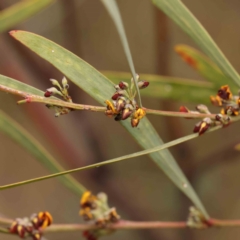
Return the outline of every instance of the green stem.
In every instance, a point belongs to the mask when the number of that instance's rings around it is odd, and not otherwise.
[[[7,229],[0,227],[0,233],[10,233]]]

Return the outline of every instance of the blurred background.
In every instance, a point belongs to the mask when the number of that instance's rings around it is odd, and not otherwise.
[[[142,150],[121,125],[99,113],[77,111],[58,118],[54,118],[54,113],[41,104],[16,105],[17,98],[0,92],[1,108],[25,128],[48,149],[51,154],[67,169],[83,166]],[[109,195],[110,206],[115,206],[123,219],[142,221],[158,220],[163,221],[183,221],[187,218],[190,202],[148,157],[144,156],[119,163],[73,174],[82,184],[95,193],[103,191]],[[99,0],[59,0],[22,23],[10,29],[20,29],[36,33],[55,42],[71,51],[99,70],[130,71],[116,30],[107,12]],[[238,122],[225,129],[208,134],[170,149],[177,161],[192,184],[211,216],[222,219],[240,219],[239,189],[238,185],[240,168],[239,153],[233,148],[240,140],[237,132]],[[118,0],[135,66],[138,73],[158,74],[200,80],[204,80],[180,59],[173,50],[176,44],[183,43],[198,48],[191,39],[148,0]],[[59,183],[56,178],[3,191],[0,194],[0,214],[10,218],[29,216],[35,212],[47,210],[52,213],[55,223],[78,223],[82,221],[79,215],[79,198]],[[240,22],[240,0],[221,0],[215,1],[201,0],[182,0],[208,31],[236,69],[240,70],[239,60],[240,40],[239,26]],[[62,79],[62,74],[49,64],[11,38],[6,31],[0,34],[0,74],[22,81],[44,91],[51,86],[49,78]],[[0,185],[11,183],[49,174],[36,160],[9,138],[0,133]],[[234,239],[240,228],[225,228],[224,229],[192,230],[163,229],[159,230],[125,230],[117,232],[105,239],[149,239],[153,240],[214,239]],[[190,134],[195,124],[195,120],[191,120],[154,116],[148,117],[165,142]],[[177,101],[143,98],[143,106],[157,109],[177,111],[182,104],[181,99]],[[100,105],[70,82],[70,94],[75,102],[93,105]],[[82,239],[80,232],[45,235],[49,240]],[[13,0],[0,0],[0,9],[2,10],[19,1]],[[1,235],[0,239],[10,240],[18,238],[15,236]],[[193,109],[196,104],[187,103],[188,107]],[[220,110],[210,106],[210,110],[217,112]]]

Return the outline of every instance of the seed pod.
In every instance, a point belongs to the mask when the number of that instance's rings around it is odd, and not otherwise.
[[[128,83],[122,81],[119,83],[119,87],[123,90],[128,88]]]
[[[150,83],[144,80],[140,81],[139,80],[138,85],[139,89],[143,89],[147,87],[149,84]]]

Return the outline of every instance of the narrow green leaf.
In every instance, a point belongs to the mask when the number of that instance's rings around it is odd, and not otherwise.
[[[44,96],[44,93],[42,91],[28,85],[19,81],[13,79],[6,76],[0,75],[0,85],[6,86],[6,87],[14,89],[28,93],[33,94],[39,96]]]
[[[122,20],[121,17],[116,1],[114,0],[108,1],[110,0],[101,0],[104,5],[109,13],[115,25],[120,37],[124,50],[130,69],[134,80],[135,85],[139,99],[139,104],[141,108],[142,106],[142,105],[140,93],[139,88],[137,84],[136,73],[133,62],[132,57],[128,43]]]
[[[2,111],[0,109],[0,131],[2,132],[15,141],[21,146],[25,149],[31,154],[52,173],[64,171],[64,170],[58,163],[48,152],[41,144],[22,127],[16,122]],[[79,183],[71,176],[65,176],[62,178],[60,178],[63,184],[79,196],[85,191],[85,188]],[[0,76],[0,80],[4,77]]]
[[[178,45],[175,47],[175,51],[179,54],[182,59],[192,67],[201,75],[205,78],[213,83],[216,88],[216,90],[223,85],[224,85],[228,84],[231,88],[235,88],[237,87],[236,83],[231,80],[232,79],[228,77],[224,74],[222,72],[216,64],[214,63],[206,56],[199,51],[189,46],[185,45]]]
[[[162,99],[166,99],[186,102],[195,103],[210,104],[210,95],[216,95],[218,88],[213,86],[213,84],[208,82],[176,78],[170,77],[157,75],[147,74],[140,74],[140,78],[150,82],[149,86],[141,91],[142,96],[152,97]],[[101,72],[116,84],[122,81],[129,81],[130,75],[129,73],[122,72],[102,71]]]
[[[8,30],[12,27],[21,22],[27,19],[33,15],[49,5],[49,4],[54,2],[54,0],[23,0],[7,8],[0,12],[0,32],[2,32]]]
[[[201,24],[195,17],[188,9],[180,0],[152,0],[153,3],[167,15],[177,24],[194,40],[210,59],[212,59],[225,74],[233,80],[234,80],[238,87],[240,85],[240,77],[236,71],[215,43],[211,37]]]
[[[57,173],[46,176],[41,177],[23,181],[15,183],[2,186],[0,186],[0,190],[3,190],[27,184],[44,180],[68,174],[79,171],[95,168],[106,165],[118,162],[137,157],[146,155],[147,154],[152,154],[163,150],[176,145],[198,137],[199,136],[198,132],[193,134],[189,135],[172,141],[153,148],[141,151],[116,158],[89,165],[87,166],[73,169],[62,172]],[[221,126],[217,126],[212,128],[205,133],[206,134],[210,132],[215,131],[221,128]],[[187,188],[188,187],[186,183],[184,182],[182,183],[181,183],[183,188]],[[238,119],[236,120],[239,120],[239,116]]]
[[[63,73],[66,77],[74,82],[74,83],[85,91],[100,103],[103,104],[106,99],[110,99],[114,91],[114,84],[95,69],[87,63],[72,53],[58,45],[42,37],[29,32],[19,31],[12,31],[11,35],[41,57],[49,62]],[[167,175],[194,203],[208,218],[207,213],[187,179],[168,150],[166,150],[156,153],[151,154],[152,159],[158,164]],[[147,149],[164,144],[147,118],[142,119],[138,128],[132,128],[130,122],[127,120],[121,122],[125,127],[143,148]],[[183,183],[187,185],[187,188],[183,187]],[[105,118],[107,122],[109,119]]]

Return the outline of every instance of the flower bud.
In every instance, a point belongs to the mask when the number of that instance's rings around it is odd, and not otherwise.
[[[209,118],[205,118],[200,122],[198,122],[195,126],[193,131],[194,133],[198,132],[199,133],[199,137],[201,135],[208,130],[208,129],[211,125],[212,124],[212,120]]]
[[[32,239],[35,240],[41,240],[42,236],[42,234],[38,231],[34,231],[31,236],[32,236]]]
[[[57,94],[61,96],[63,96],[61,92],[56,89],[55,87],[50,87],[52,88],[48,88],[45,93],[44,95],[45,97],[49,97],[53,94]]]
[[[210,96],[210,100],[213,105],[216,106],[222,106],[223,105],[222,100],[217,94],[216,98],[215,96]]]
[[[142,80],[143,81],[139,81],[138,84],[139,89],[143,89],[146,88],[149,84],[149,82]]]
[[[189,113],[190,111],[190,110],[184,106],[180,106],[179,112],[180,110],[180,112]]]
[[[238,116],[239,112],[239,108],[235,106],[236,107],[232,106],[228,106],[224,109],[224,113],[228,115],[229,116]]]
[[[121,89],[120,88],[118,84],[114,86],[117,91]]]
[[[66,89],[70,88],[69,87],[68,82],[66,78],[67,77],[63,77],[62,82],[63,87]]]
[[[124,108],[125,104],[125,98],[124,97],[120,97],[120,99],[119,97],[116,103],[116,108],[117,112],[119,112]]]
[[[133,111],[128,108],[125,108],[122,113],[121,119],[124,120],[128,118],[132,113]]]
[[[200,104],[196,106],[196,109],[201,113],[206,114],[210,114],[210,110],[209,112],[208,107],[202,104]]]
[[[144,110],[141,108],[137,109],[134,113],[133,118],[138,119],[139,119],[139,120],[143,118],[146,114],[145,110]]]
[[[46,91],[44,94],[45,97],[49,97],[52,96],[52,92]]]
[[[131,124],[133,128],[138,126],[138,125],[140,121],[139,119],[133,118],[131,120]]]
[[[218,121],[225,126],[228,126],[229,125],[231,120],[229,116],[224,115],[220,114],[217,114],[215,117],[216,121]]]
[[[122,81],[119,83],[119,87],[123,90],[128,88],[128,83]]]
[[[52,85],[57,86],[61,91],[62,89],[62,88],[58,81],[54,79],[50,79],[50,80],[52,84]]]
[[[118,92],[115,92],[113,96],[112,95],[112,100],[116,100],[121,96],[123,95]]]
[[[23,226],[19,225],[17,227],[17,232],[20,238],[24,238],[25,236],[25,228]]]
[[[218,90],[218,96],[223,99],[226,100],[230,100],[232,98],[232,94],[228,85],[224,85],[226,86],[222,86],[220,90]]]
[[[9,229],[10,232],[13,233],[17,233],[18,222],[16,221],[14,221],[11,225]]]

